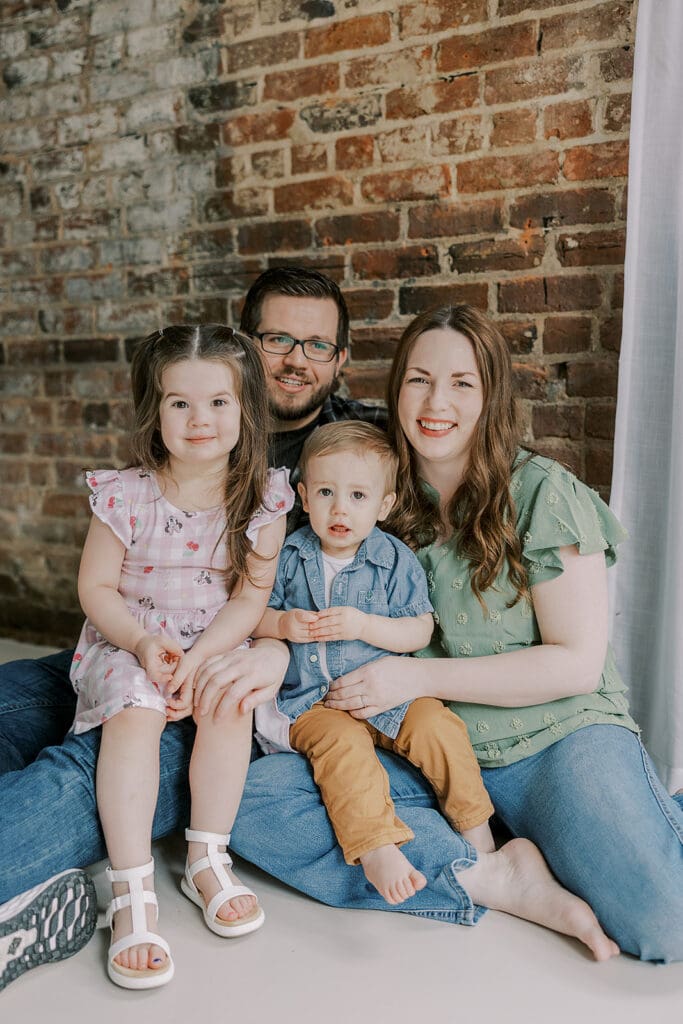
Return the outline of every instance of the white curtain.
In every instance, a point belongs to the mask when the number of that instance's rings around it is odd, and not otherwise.
[[[662,779],[672,792],[683,787],[683,6],[680,0],[640,0],[636,33],[629,173],[624,318],[619,378],[611,507],[628,530],[631,539],[620,546],[620,560],[611,572],[612,636],[618,664],[630,689],[631,707]]]

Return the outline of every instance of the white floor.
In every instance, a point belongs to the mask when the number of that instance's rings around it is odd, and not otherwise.
[[[489,912],[475,929],[447,925],[403,915],[333,910],[290,890],[249,866],[239,866],[243,880],[256,889],[268,917],[263,929],[242,939],[222,940],[205,930],[199,911],[180,894],[178,886],[184,852],[180,839],[158,844],[155,851],[162,931],[172,946],[177,974],[170,986],[140,995],[118,989],[107,980],[104,967],[108,933],[102,927],[84,950],[70,960],[31,971],[0,994],[0,1020],[10,1022],[47,1020],[52,1024],[111,1024],[121,1022],[212,1024],[216,1022],[307,1024],[427,1024],[432,1021],[519,1024],[575,1024],[579,1021],[622,1024],[641,1024],[644,1019],[675,1023],[683,1020],[683,963],[666,967],[642,964],[624,955],[600,966],[591,961],[576,942],[505,915]],[[40,653],[39,649],[0,640],[0,661]],[[102,864],[93,870],[103,902],[106,896]]]

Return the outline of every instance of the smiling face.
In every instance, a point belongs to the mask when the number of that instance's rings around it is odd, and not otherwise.
[[[304,509],[309,514],[311,527],[320,539],[323,552],[336,558],[352,557],[378,521],[385,519],[394,503],[395,492],[386,493],[386,467],[380,457],[372,452],[363,453],[350,450],[310,457],[306,467],[305,480],[298,485]]]
[[[409,355],[398,398],[398,417],[407,442],[414,449],[421,474],[431,482],[436,475],[452,474],[454,483],[459,482],[468,464],[471,443],[484,403],[483,387],[472,344],[466,336],[450,328],[432,328],[418,336]]]
[[[272,354],[260,351],[265,368],[270,409],[278,430],[291,430],[301,427],[314,420],[325,400],[332,390],[337,376],[347,357],[348,351],[342,349],[332,361],[325,363],[308,360],[300,346],[296,346],[286,355]],[[258,331],[285,334],[300,340],[315,339],[337,344],[338,311],[335,302],[330,298],[269,294],[263,300]]]
[[[209,467],[221,468],[226,466],[229,455],[239,441],[241,412],[233,371],[227,364],[218,360],[192,359],[174,362],[164,370],[161,377],[162,395],[159,410],[160,429],[162,440],[168,452],[171,469],[174,461],[184,463],[201,463]]]

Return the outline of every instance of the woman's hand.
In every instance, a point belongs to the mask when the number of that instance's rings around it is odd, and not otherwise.
[[[418,686],[422,665],[420,659],[392,656],[387,656],[371,662],[333,681],[324,703],[326,707],[347,711],[355,718],[364,719],[397,706],[406,701],[425,695]]]
[[[289,653],[286,645],[276,640],[265,639],[256,641],[253,647],[237,649],[229,653],[212,657],[203,664],[195,675],[194,706],[202,716],[208,714],[212,708],[216,718],[226,717],[231,707],[237,706],[242,714],[250,713],[257,705],[269,701],[278,691],[286,672],[289,660]]]

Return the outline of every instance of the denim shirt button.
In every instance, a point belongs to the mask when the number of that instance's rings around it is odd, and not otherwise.
[[[316,663],[318,660],[318,656],[314,654],[311,654],[309,659],[312,663]]]
[[[328,687],[326,686],[321,686],[319,691],[321,695],[325,695],[327,692]]]

